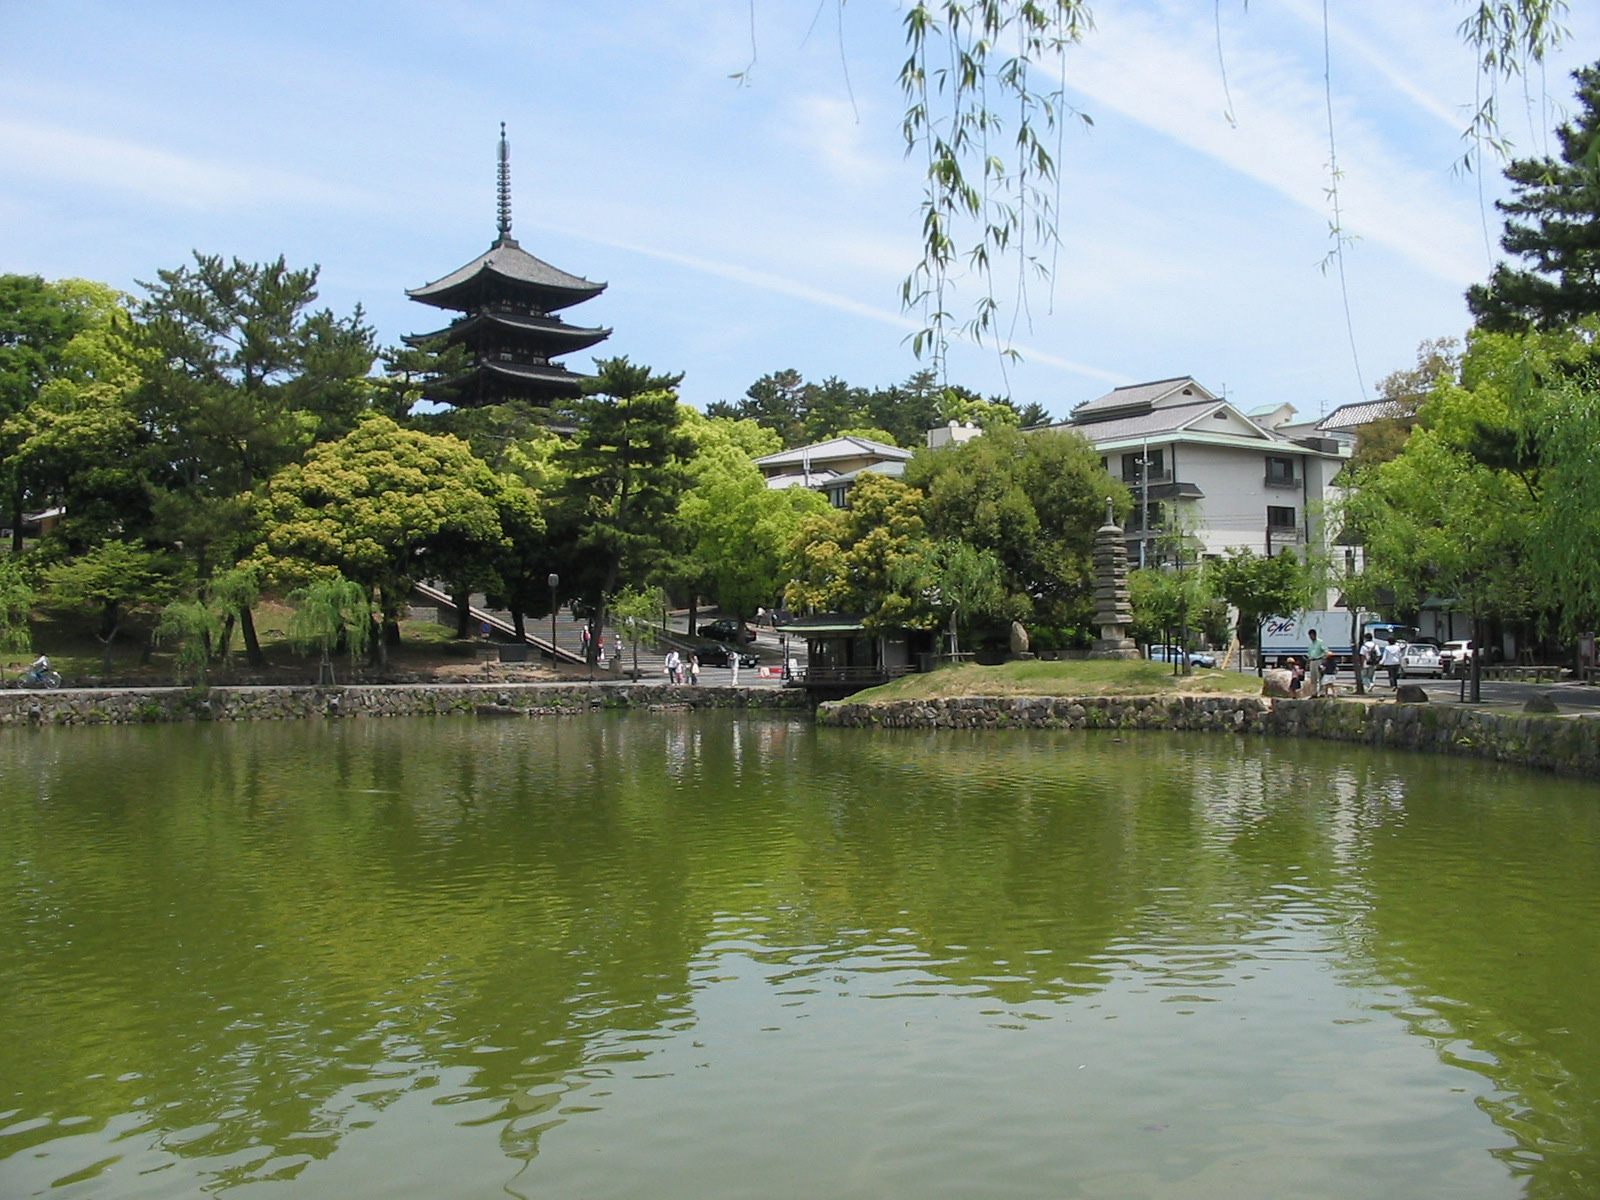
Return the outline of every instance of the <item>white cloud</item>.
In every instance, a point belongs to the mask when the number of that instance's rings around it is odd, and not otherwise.
[[[1247,177],[1329,222],[1332,214],[1326,193],[1329,184],[1327,111],[1320,85],[1278,57],[1242,51],[1229,62],[1229,87],[1239,121],[1235,127],[1223,119],[1215,63],[1200,49],[1208,44],[1197,29],[1160,25],[1131,16],[1119,16],[1068,63],[1067,82],[1102,108],[1114,110]],[[1342,177],[1340,187],[1345,231],[1389,248],[1423,270],[1457,285],[1479,277],[1483,266],[1473,250],[1482,242],[1477,225],[1440,186],[1439,174],[1418,167],[1397,151],[1348,103],[1336,99],[1334,118]]]
[[[872,305],[791,279],[739,265],[642,245],[595,237],[572,231],[560,231],[569,236],[578,237],[743,285],[802,300],[810,304],[832,309],[911,333],[922,329],[922,322],[903,313]],[[1049,366],[1093,379],[1119,384],[1131,381],[1127,376],[1098,367],[1069,360],[1036,348],[1014,343],[1010,345],[1029,362]]]
[[[376,199],[354,188],[289,173],[254,167],[246,168],[190,157],[128,141],[0,117],[0,155],[12,176],[28,175],[65,184],[113,190],[170,206],[199,210],[289,204],[324,207],[369,206]]]

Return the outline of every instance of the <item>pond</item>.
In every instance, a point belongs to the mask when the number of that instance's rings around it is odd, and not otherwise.
[[[1204,1197],[1576,1198],[1600,1195],[1600,788],[1489,765],[1325,744],[1096,733],[859,733],[787,718],[601,714],[528,721],[411,720],[6,730],[0,798],[0,1197],[349,1197],[650,1199]]]

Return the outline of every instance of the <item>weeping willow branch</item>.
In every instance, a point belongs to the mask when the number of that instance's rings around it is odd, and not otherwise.
[[[1062,54],[1092,27],[1092,15],[1084,0],[920,0],[909,8],[904,23],[908,55],[899,75],[907,106],[902,128],[908,154],[922,156],[926,165],[921,213],[923,258],[902,283],[902,302],[925,322],[912,338],[913,352],[928,356],[942,369],[950,337],[956,332],[979,343],[993,335],[999,309],[993,275],[995,260],[1009,255],[1025,276],[1049,279],[1049,258],[1039,251],[1055,243],[1057,162],[1048,137],[1067,116],[1092,125],[1090,117],[1064,103]],[[980,284],[970,317],[957,321],[949,305],[956,273],[966,272]],[[1040,69],[1053,61],[1055,72]]]

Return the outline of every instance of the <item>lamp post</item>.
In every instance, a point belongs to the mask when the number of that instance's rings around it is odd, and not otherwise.
[[[551,598],[551,632],[550,639],[552,667],[557,664],[556,647],[556,629],[557,595],[560,579],[557,573],[552,572],[548,576],[547,582],[550,590]]]

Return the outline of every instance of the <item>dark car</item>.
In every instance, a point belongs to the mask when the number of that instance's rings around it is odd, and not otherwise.
[[[756,641],[756,634],[745,626],[742,622],[730,619],[719,619],[696,627],[697,636],[714,639],[720,642],[743,643]]]
[[[733,651],[733,647],[722,642],[704,642],[693,647],[693,652],[698,658],[702,668],[727,666],[729,656]],[[759,663],[759,656],[746,650],[741,650],[738,655],[740,666],[746,668],[755,668]]]

